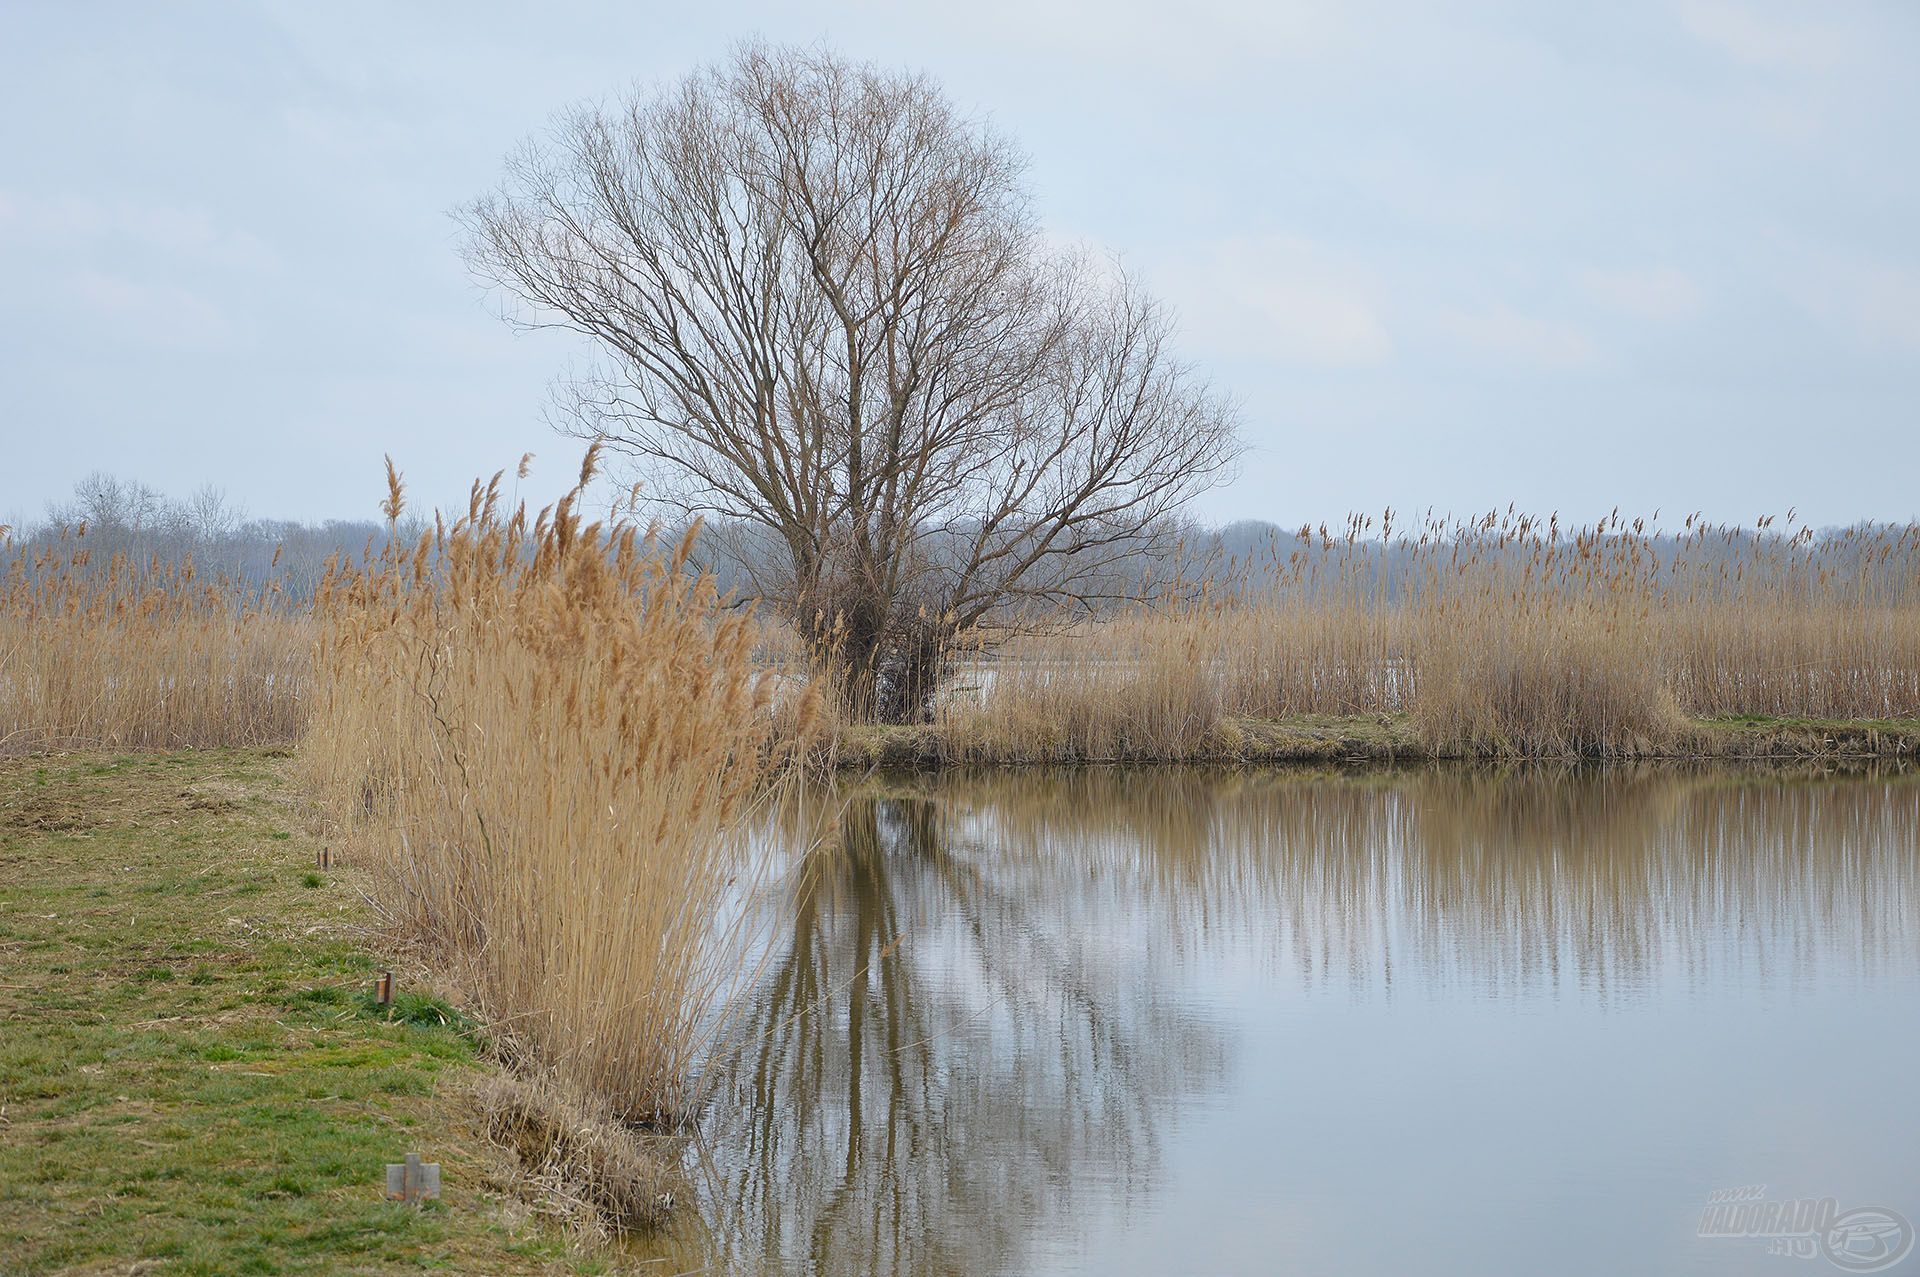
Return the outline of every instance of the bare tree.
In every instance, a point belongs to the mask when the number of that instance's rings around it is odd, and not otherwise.
[[[223,489],[212,483],[205,483],[195,490],[183,505],[184,519],[193,536],[203,545],[211,545],[233,537],[247,520],[245,508],[231,501]]]
[[[829,53],[750,45],[669,89],[575,112],[510,158],[503,188],[463,210],[474,271],[531,306],[523,321],[589,335],[606,359],[577,386],[575,427],[640,461],[657,497],[683,512],[757,525],[779,549],[777,573],[760,568],[756,586],[837,669],[852,712],[896,720],[926,713],[947,643],[963,630],[1006,624],[1046,606],[1084,604],[1112,588],[1120,560],[1158,551],[1168,516],[1227,468],[1237,453],[1236,411],[1170,352],[1170,317],[1116,269],[1047,247],[1030,213],[1020,153],[992,131],[960,116],[929,79],[847,62]]]
[[[123,534],[131,539],[150,533],[170,520],[170,504],[163,493],[137,480],[124,480],[103,471],[94,471],[76,483],[71,501],[49,506],[49,522],[71,525],[87,525],[99,531]]]

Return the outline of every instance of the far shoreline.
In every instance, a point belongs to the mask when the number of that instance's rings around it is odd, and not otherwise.
[[[1192,749],[1176,752],[1152,748],[1097,755],[1077,751],[1069,740],[1040,749],[1007,749],[991,741],[963,740],[939,725],[864,725],[841,728],[826,753],[833,767],[841,771],[872,769],[937,770],[972,767],[995,768],[1120,765],[1365,765],[1442,761],[1476,764],[1620,762],[1624,761],[1778,763],[1920,759],[1920,719],[1833,719],[1744,715],[1693,719],[1685,739],[1629,750],[1592,750],[1563,754],[1439,745],[1422,740],[1407,715],[1304,715],[1281,719],[1232,717],[1221,720]]]

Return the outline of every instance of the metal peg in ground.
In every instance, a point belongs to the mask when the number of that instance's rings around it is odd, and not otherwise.
[[[424,1163],[418,1153],[406,1153],[403,1163],[386,1165],[386,1193],[389,1200],[417,1203],[427,1199],[438,1199],[440,1195],[441,1179],[440,1163]]]

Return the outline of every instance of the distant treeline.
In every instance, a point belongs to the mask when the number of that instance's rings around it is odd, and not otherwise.
[[[175,565],[191,558],[200,576],[260,589],[274,583],[285,602],[306,603],[336,556],[355,561],[385,546],[391,535],[410,543],[433,525],[412,513],[393,525],[377,519],[306,522],[256,517],[211,484],[179,499],[140,482],[97,472],[80,481],[68,498],[51,503],[39,522],[14,529],[0,546],[0,566],[83,549],[89,561],[103,566],[120,556],[135,564]],[[1288,527],[1262,520],[1243,520],[1212,528],[1191,522],[1166,525],[1130,560],[1122,561],[1088,610],[1102,614],[1133,601],[1208,594],[1216,599],[1333,587],[1344,593],[1370,588],[1381,601],[1395,602],[1435,560],[1423,547],[1477,526],[1474,521],[1384,527],[1378,518],[1357,517],[1338,526]],[[1692,569],[1750,561],[1762,546],[1773,556],[1820,558],[1830,572],[1842,564],[1870,579],[1878,575],[1868,563],[1898,526],[1864,523],[1837,529],[1778,528],[1769,520],[1745,528],[1706,527],[1695,520],[1682,532],[1641,531],[1625,521],[1611,521],[1595,533],[1599,538],[1630,533],[1647,556],[1649,570],[1684,563]],[[697,543],[692,563],[713,575],[722,594],[742,601],[779,593],[783,557],[769,530],[741,522],[708,522]],[[1573,542],[1581,530],[1540,521],[1534,534]],[[666,524],[661,539],[677,541],[685,526]],[[941,537],[928,537],[929,553],[938,556]],[[965,536],[966,529],[945,529],[942,537]]]
[[[190,559],[201,577],[260,588],[276,582],[289,602],[309,602],[330,560],[338,554],[357,558],[371,545],[384,545],[390,531],[384,520],[330,520],[316,524],[251,516],[217,487],[205,486],[186,498],[174,498],[140,482],[97,472],[80,481],[69,498],[50,504],[41,522],[14,529],[0,556],[0,564],[22,559],[29,565],[49,553],[64,561],[83,551],[89,563],[103,569],[118,557],[136,565],[176,565]],[[402,522],[401,533],[416,536],[420,526]]]

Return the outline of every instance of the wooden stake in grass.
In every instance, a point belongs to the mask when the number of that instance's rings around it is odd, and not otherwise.
[[[391,1007],[393,996],[393,973],[389,971],[382,971],[376,979],[376,1004],[383,1007]]]
[[[401,1164],[386,1164],[386,1194],[389,1199],[416,1204],[426,1199],[439,1199],[441,1182],[440,1163],[424,1163],[418,1153],[408,1152]]]

